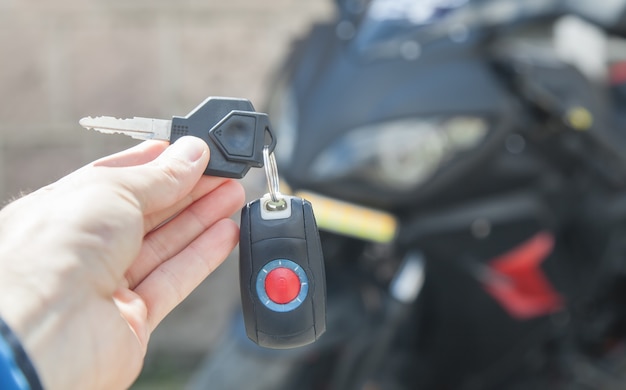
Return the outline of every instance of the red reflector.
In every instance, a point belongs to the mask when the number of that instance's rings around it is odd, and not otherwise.
[[[621,61],[611,65],[609,69],[609,78],[612,85],[617,85],[621,84],[626,83],[626,61]]]
[[[563,299],[554,288],[541,268],[541,264],[551,253],[554,247],[554,239],[552,235],[546,232],[540,232],[530,239],[495,259],[488,264],[495,277],[484,281],[485,288],[503,307],[515,319],[528,319],[549,314],[558,310],[562,307]]]
[[[288,268],[280,267],[269,272],[265,280],[265,289],[268,296],[272,301],[278,304],[286,304],[294,300],[300,292],[301,282],[299,278],[295,272]]]

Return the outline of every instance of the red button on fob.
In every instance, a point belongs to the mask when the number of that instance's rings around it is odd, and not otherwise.
[[[301,282],[297,274],[289,268],[279,267],[269,272],[265,279],[265,289],[268,297],[274,302],[278,304],[286,304],[294,300],[300,292]]]

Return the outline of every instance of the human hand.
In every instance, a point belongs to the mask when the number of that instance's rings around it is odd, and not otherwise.
[[[150,334],[164,317],[225,259],[237,243],[239,227],[228,217],[243,206],[244,194],[241,185],[233,180],[203,176],[209,157],[208,146],[199,139],[185,136],[168,148],[166,143],[146,142],[126,151],[97,161],[56,182],[10,204],[0,212],[0,315],[18,336],[31,359],[46,389],[116,389],[129,387],[141,370]]]

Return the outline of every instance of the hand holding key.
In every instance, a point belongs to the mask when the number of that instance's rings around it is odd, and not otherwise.
[[[13,202],[0,212],[0,315],[16,334],[30,357],[46,389],[107,389],[128,388],[140,371],[149,336],[163,317],[224,260],[237,243],[238,227],[228,217],[242,206],[244,199],[242,187],[236,181],[202,175],[209,160],[209,151],[205,143],[193,137],[184,137],[169,147],[163,142],[145,142],[129,150],[97,161],[42,189]]]
[[[243,99],[221,98],[209,98],[184,118],[174,118],[170,121],[146,118],[120,119],[109,117],[83,118],[80,125],[107,133],[122,133],[136,138],[173,140],[181,134],[191,134],[201,138],[210,146],[212,158],[204,174],[241,178],[251,166],[260,167],[265,165],[269,191],[268,196],[250,203],[242,211],[240,244],[240,286],[246,331],[250,339],[260,345],[272,348],[292,348],[315,342],[325,331],[325,301],[326,297],[323,255],[311,204],[303,199],[279,195],[278,175],[273,153],[276,141],[271,132],[267,115],[254,112],[251,102]]]

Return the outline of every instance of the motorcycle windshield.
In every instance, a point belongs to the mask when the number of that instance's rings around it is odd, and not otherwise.
[[[366,13],[361,22],[354,38],[354,43],[359,52],[364,52],[371,48],[383,45],[401,36],[409,35],[446,17],[457,9],[467,4],[469,0],[373,0],[370,4]]]

